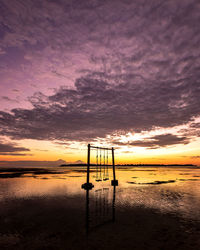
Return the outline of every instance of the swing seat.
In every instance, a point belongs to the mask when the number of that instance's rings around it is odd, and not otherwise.
[[[105,178],[103,179],[104,181],[109,180],[109,178]]]
[[[96,179],[97,182],[102,181],[101,179]]]

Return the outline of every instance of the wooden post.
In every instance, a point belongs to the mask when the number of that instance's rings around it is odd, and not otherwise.
[[[113,180],[111,181],[111,185],[114,186],[118,186],[118,180],[116,180],[115,169],[115,164],[114,153],[114,149],[112,146],[112,158],[113,172]]]
[[[90,168],[90,144],[88,144],[88,148],[87,161],[87,175],[86,184],[85,182],[82,186],[83,189],[88,190],[93,188],[94,186],[93,184],[89,182]]]
[[[89,183],[89,179],[90,165],[90,144],[88,144],[88,149],[87,162],[87,183]]]
[[[115,173],[115,167],[114,154],[114,149],[112,146],[112,158],[113,172],[113,180],[117,179],[116,178]]]

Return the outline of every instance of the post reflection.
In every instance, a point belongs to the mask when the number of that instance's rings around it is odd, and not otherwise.
[[[86,191],[86,220],[85,224],[86,228],[86,234],[89,235],[89,233],[93,230],[103,226],[109,223],[114,223],[115,221],[115,210],[116,190],[116,186],[112,186],[112,188],[104,188],[98,189],[93,191],[88,189]],[[90,192],[92,192],[91,198],[90,196]]]

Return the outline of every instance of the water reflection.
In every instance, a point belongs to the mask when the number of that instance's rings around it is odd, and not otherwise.
[[[89,189],[85,190],[86,194],[86,224],[85,222],[87,236],[88,236],[90,232],[109,223],[111,223],[115,222],[115,208],[116,190],[116,186],[112,186],[112,188],[101,188],[94,191],[94,192],[90,190]],[[90,197],[90,192],[94,193],[93,194],[92,197]],[[110,196],[111,190],[112,192],[112,199]]]
[[[146,168],[136,167],[130,168],[119,168],[117,171],[117,175],[120,180],[116,202],[117,208],[129,206],[130,207],[141,206],[157,209],[164,213],[171,212],[196,220],[200,220],[200,212],[199,208],[200,204],[200,169],[188,168],[160,168],[156,167]],[[3,178],[0,178],[0,202],[6,200],[11,200],[17,198],[30,199],[28,198],[53,197],[65,197],[69,199],[76,196],[85,197],[85,193],[86,191],[80,188],[81,184],[85,182],[85,170],[82,168],[53,168],[35,171],[31,169],[27,169],[22,172],[30,172],[28,177],[26,173],[20,177],[14,178],[5,178],[5,174],[8,169],[3,172]],[[94,189],[111,188],[109,181],[99,182],[95,182],[95,169],[92,169],[91,180],[95,185]],[[90,199],[94,194],[94,190],[90,192]],[[9,174],[12,174],[11,169],[9,169]],[[109,199],[112,199],[109,194]]]
[[[194,249],[193,243],[199,250],[200,226],[200,169],[156,168],[132,168],[118,169],[117,175],[120,181],[118,187],[110,185],[110,181],[97,182],[92,190],[84,190],[80,188],[85,181],[85,169],[70,168],[54,169],[55,173],[51,169],[47,170],[27,173],[17,177],[10,178],[10,175],[5,176],[6,170],[0,180],[0,250],[5,246],[9,249],[27,249],[30,245],[34,249],[137,249],[180,249],[184,245],[186,249]],[[95,169],[91,175],[91,181],[95,182]],[[115,221],[115,212],[117,216]]]

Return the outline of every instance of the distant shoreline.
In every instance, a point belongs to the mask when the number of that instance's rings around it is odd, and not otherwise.
[[[191,164],[117,164],[114,166],[123,167],[145,167],[143,166],[148,167],[198,167],[197,165]],[[84,163],[82,164],[61,164],[60,167],[66,167],[75,166],[79,167],[82,166],[86,166],[88,165]],[[96,164],[90,164],[90,166],[96,166]],[[110,163],[108,166],[112,166]],[[102,166],[104,166],[103,163]]]

